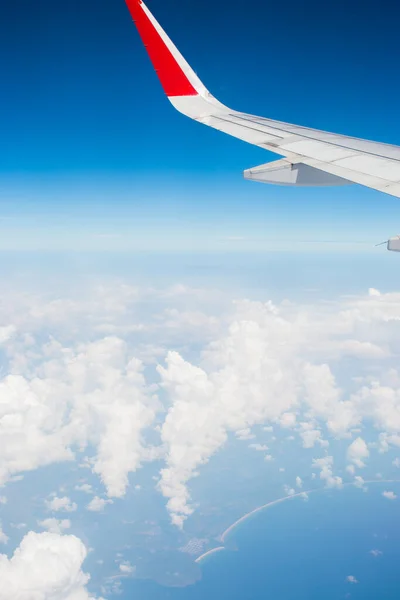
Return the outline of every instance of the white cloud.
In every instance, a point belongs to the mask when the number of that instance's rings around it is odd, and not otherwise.
[[[381,296],[381,292],[378,290],[374,288],[369,288],[368,293],[369,297],[370,296],[380,297]]]
[[[78,507],[76,503],[71,501],[71,500],[68,496],[61,497],[53,496],[50,500],[46,500],[46,506],[48,510],[55,512],[72,512],[76,511]]]
[[[142,364],[136,360],[128,343],[115,336],[101,337],[101,325],[114,325],[124,334],[135,325],[130,304],[140,296],[137,289],[122,283],[110,286],[98,286],[93,290],[81,289],[76,299],[57,297],[51,300],[37,295],[10,291],[6,294],[7,300],[0,308],[0,320],[14,324],[0,329],[0,342],[7,339],[8,374],[0,376],[0,486],[12,479],[14,475],[56,462],[73,460],[75,451],[95,446],[96,452],[93,467],[104,483],[110,495],[124,495],[128,473],[134,471],[147,456],[147,449],[142,445],[141,432],[151,423],[159,406],[144,381]]]
[[[23,539],[11,558],[0,554],[0,600],[20,599],[33,600],[95,600],[93,596],[90,596],[86,588],[90,576],[80,570],[87,554],[84,544],[76,537],[71,535],[63,536],[46,532],[41,534],[30,532]]]
[[[76,491],[80,491],[85,493],[87,494],[91,494],[93,493],[93,489],[91,485],[86,483],[78,485],[76,485],[75,488]]]
[[[400,435],[396,433],[394,434],[390,434],[386,432],[382,432],[379,436],[379,451],[382,453],[388,452],[392,446],[400,448]]]
[[[302,488],[303,487],[303,483],[302,479],[298,476],[296,478],[296,485],[298,488]]]
[[[393,460],[392,464],[397,468],[400,468],[400,458],[397,457],[397,458]]]
[[[364,467],[365,465],[364,459],[368,458],[370,453],[368,447],[366,443],[362,438],[358,437],[352,442],[348,448],[347,453],[348,460],[356,466],[360,468]]]
[[[104,499],[97,496],[95,496],[90,502],[87,506],[87,510],[94,512],[99,512],[103,511],[106,505],[111,503],[112,505],[113,501],[109,499]]]
[[[89,440],[96,445],[97,451],[92,470],[98,474],[106,487],[108,495],[112,497],[120,497],[124,495],[128,484],[128,474],[139,467],[147,452],[142,442],[142,431],[152,423],[158,406],[155,397],[147,390],[143,374],[143,367],[140,361],[129,357],[126,343],[117,338],[108,338],[86,345],[67,366],[68,377],[81,392],[74,406],[71,419],[75,431],[81,433],[83,445]]]
[[[382,494],[382,496],[389,500],[394,500],[398,497],[397,496],[393,491],[384,491]]]
[[[255,435],[251,433],[251,429],[250,428],[246,428],[241,430],[236,431],[236,434],[237,438],[243,441],[254,439]]]
[[[346,577],[346,581],[349,583],[354,584],[358,584],[359,582],[354,575],[350,575]]]
[[[303,447],[306,448],[312,448],[314,447],[316,442],[320,442],[321,438],[321,433],[319,430],[313,429],[308,429],[306,430],[301,432],[301,437],[303,441]]]
[[[382,551],[377,549],[374,549],[370,551],[370,553],[373,557],[377,557],[382,555],[383,553]]]
[[[60,520],[55,518],[48,518],[41,521],[38,521],[38,525],[45,529],[51,533],[62,534],[63,531],[70,529],[71,525],[71,521],[68,519],[64,519]]]
[[[90,442],[97,450],[92,470],[100,476],[110,496],[121,496],[125,493],[129,473],[137,469],[147,452],[142,443],[141,435],[143,430],[152,423],[158,406],[155,397],[147,390],[140,361],[130,357],[126,343],[119,338],[106,338],[87,344],[78,344],[74,351],[53,341],[44,347],[46,358],[37,370],[37,374],[29,379],[19,375],[10,375],[0,382],[0,391],[2,431],[0,437],[3,450],[0,459],[0,483],[4,483],[15,472],[30,470],[49,463],[73,459],[73,446],[84,449]],[[16,445],[16,436],[23,441]]]
[[[55,382],[50,387],[50,383],[36,378],[28,382],[24,377],[17,375],[7,375],[0,383],[0,417],[2,425],[0,437],[0,442],[2,450],[0,457],[0,484],[4,484],[16,473],[32,469],[55,462],[72,459],[73,455],[70,449],[66,445],[61,425],[65,408],[63,386]],[[50,394],[58,394],[59,402],[53,403],[54,398],[49,398]]]
[[[235,303],[233,313],[216,318],[198,304],[205,301],[206,293],[181,286],[163,292],[139,289],[119,284],[111,288],[99,287],[94,296],[78,300],[58,298],[50,301],[18,295],[3,323],[13,323],[4,335],[11,372],[0,380],[0,485],[19,473],[58,461],[74,460],[75,451],[88,451],[87,465],[99,476],[109,497],[121,497],[127,489],[128,476],[148,460],[166,458],[158,486],[166,498],[173,522],[181,526],[193,509],[187,483],[225,443],[230,434],[247,440],[260,424],[268,433],[283,428],[298,436],[305,449],[326,448],[344,438],[349,446],[348,473],[354,476],[374,447],[363,431],[367,422],[380,432],[379,447],[382,453],[400,445],[400,376],[390,361],[400,352],[400,294],[376,293],[308,306],[241,301]],[[154,425],[160,406],[154,385],[147,384],[142,363],[136,359],[152,347],[158,348],[152,359],[167,347],[179,348],[179,352],[169,352],[165,363],[158,367],[159,379],[167,396],[165,405],[166,417],[160,428],[161,446],[155,449],[146,442],[146,430]],[[134,313],[132,306],[139,298],[169,304],[156,310],[157,316],[150,324]],[[321,481],[329,487],[340,487],[343,479],[333,474],[333,462],[317,465]],[[197,341],[213,339],[198,359],[185,360],[184,356],[198,356],[190,349],[191,331]],[[358,357],[348,374],[347,356]],[[131,341],[135,334],[142,336],[140,344]]]
[[[129,561],[125,561],[125,562],[120,563],[119,568],[122,573],[127,574],[132,574],[135,570],[134,566],[131,565]]]
[[[189,504],[189,495],[185,484],[197,467],[207,462],[210,456],[224,444],[229,430],[237,432],[250,429],[252,425],[270,420],[277,420],[297,403],[296,384],[290,372],[283,374],[281,364],[288,352],[288,347],[282,344],[278,348],[272,335],[266,336],[266,330],[275,329],[275,336],[280,335],[289,339],[291,331],[287,323],[278,317],[272,304],[243,303],[238,305],[238,312],[249,310],[256,313],[252,320],[246,319],[233,321],[226,338],[212,344],[204,360],[210,366],[207,370],[190,364],[174,351],[167,355],[167,367],[157,367],[163,384],[171,397],[172,404],[162,428],[162,440],[168,449],[167,467],[161,471],[160,489],[168,499],[168,507],[172,515],[186,518],[192,510]]]
[[[269,447],[266,445],[264,444],[254,443],[249,445],[249,448],[253,449],[257,451],[268,451]]]
[[[328,456],[318,459],[314,459],[312,466],[320,469],[320,479],[325,482],[326,487],[331,488],[341,488],[343,484],[342,478],[338,476],[334,476],[332,468],[333,466],[333,456]]]
[[[355,476],[354,481],[354,485],[359,488],[367,490],[365,489],[368,489],[364,487],[365,485],[365,480],[360,476]]]

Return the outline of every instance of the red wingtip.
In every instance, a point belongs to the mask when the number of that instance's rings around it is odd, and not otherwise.
[[[168,97],[181,96],[192,96],[197,95],[197,92],[185,74],[170,50],[145,11],[143,2],[140,0],[126,0],[127,5],[151,60],[165,92]]]

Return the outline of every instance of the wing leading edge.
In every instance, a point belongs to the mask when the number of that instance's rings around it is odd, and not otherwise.
[[[400,197],[400,147],[331,133],[264,118],[232,110],[220,102],[208,91],[156,20],[142,0],[125,0],[168,99],[178,111],[199,122],[247,142],[278,154],[285,158],[244,171],[245,178],[255,181],[285,185],[340,185],[354,183],[375,189],[393,196]]]

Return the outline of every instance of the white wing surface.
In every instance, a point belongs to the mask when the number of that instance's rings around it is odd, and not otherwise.
[[[252,144],[273,152],[285,158],[244,171],[245,178],[256,181],[286,185],[306,185],[311,186],[340,185],[354,183],[375,189],[393,196],[400,197],[400,147],[336,134],[286,123],[235,111],[222,104],[211,95],[141,0],[126,0],[130,12],[167,96],[176,109],[192,119]]]

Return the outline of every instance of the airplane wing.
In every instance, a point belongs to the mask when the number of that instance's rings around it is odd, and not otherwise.
[[[378,190],[393,196],[400,197],[400,147],[326,132],[243,113],[230,109],[211,95],[145,5],[141,0],[125,0],[168,99],[176,109],[190,118],[247,142],[273,152],[284,158],[244,171],[245,178],[255,181],[285,185],[303,185],[312,186],[341,185],[354,183]]]

